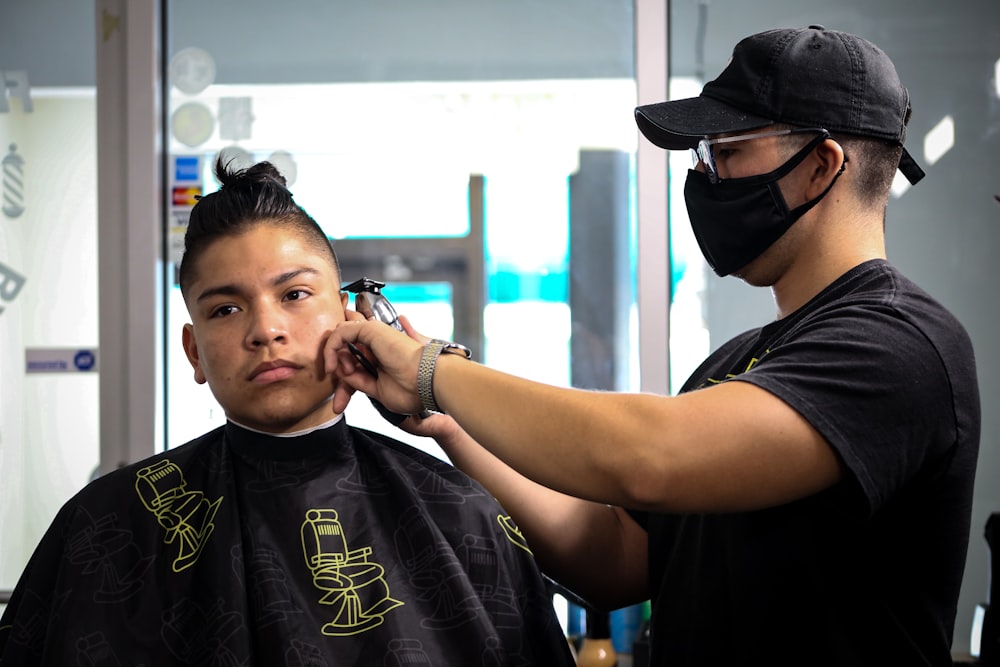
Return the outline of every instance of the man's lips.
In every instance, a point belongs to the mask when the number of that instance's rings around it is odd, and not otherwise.
[[[287,379],[293,376],[302,366],[283,360],[278,360],[278,361],[262,363],[251,372],[248,379],[253,383],[264,384]]]

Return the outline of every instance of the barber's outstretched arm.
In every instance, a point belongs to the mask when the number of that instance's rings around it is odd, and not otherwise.
[[[843,474],[837,456],[818,432],[787,404],[766,391],[745,382],[733,381],[674,397],[590,391],[556,387],[513,376],[450,354],[438,357],[432,386],[436,402],[476,441],[515,470],[539,484],[575,497],[628,508],[672,512],[742,511],[786,503],[832,486]],[[417,371],[424,345],[377,322],[346,322],[331,333],[327,350],[328,369],[335,369],[347,385],[373,395],[395,411],[418,413]],[[348,342],[364,344],[382,366],[377,381],[363,371],[346,349]]]
[[[425,419],[410,417],[400,427],[409,432],[435,438],[454,465],[484,485],[512,516],[524,535],[542,571],[595,606],[613,609],[648,599],[647,533],[622,509],[565,495],[537,484],[516,472],[478,444],[448,415],[433,414]]]

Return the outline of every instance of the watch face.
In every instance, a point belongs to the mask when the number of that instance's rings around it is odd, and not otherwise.
[[[171,59],[168,70],[168,75],[172,84],[183,93],[190,95],[197,95],[214,82],[216,74],[216,67],[215,62],[211,54],[201,48],[190,47],[177,52]]]

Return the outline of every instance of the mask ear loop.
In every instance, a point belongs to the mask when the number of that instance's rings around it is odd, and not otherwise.
[[[789,216],[796,219],[806,213],[823,199],[832,188],[835,183],[846,170],[846,165],[849,160],[847,155],[845,154],[840,168],[828,185],[817,197],[789,211]]]
[[[759,183],[775,181],[785,176],[805,160],[808,155],[821,143],[827,139],[831,138],[828,131],[824,131],[811,140],[786,162],[775,169],[764,174],[732,179],[720,179],[718,183],[735,182],[747,185],[754,185]]]

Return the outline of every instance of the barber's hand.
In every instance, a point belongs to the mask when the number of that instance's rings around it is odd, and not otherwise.
[[[342,402],[343,406],[340,410],[341,413],[355,392],[355,388],[344,384],[343,382],[338,382],[337,385],[338,389],[335,391],[343,390]],[[365,321],[366,319],[364,315],[354,310],[345,309],[345,316],[348,321]],[[326,359],[325,349],[324,351],[324,355]],[[331,371],[327,370],[327,374]]]
[[[347,321],[366,321],[367,318],[361,313],[355,310],[349,309],[344,310],[345,317]],[[343,389],[344,395],[342,399],[345,407],[347,403],[356,391],[353,387],[346,385],[342,382],[338,382],[337,386]]]
[[[420,414],[411,415],[397,426],[403,430],[415,435],[433,438],[440,444],[449,442],[464,432],[451,416],[440,413],[425,411],[421,411]],[[432,339],[416,331],[405,315],[399,315],[399,322],[408,336],[425,346]]]
[[[381,322],[373,321],[360,321],[352,317],[336,327],[328,338],[324,350],[325,369],[341,379],[335,391],[333,410],[339,413],[345,409],[354,390],[359,390],[376,399],[391,411],[403,414],[417,414],[421,409],[416,387],[419,362],[423,349],[423,343]],[[377,378],[370,374],[352,354],[348,344],[352,344],[378,368]],[[404,327],[411,327],[407,321]]]
[[[407,316],[400,314],[398,316],[398,320],[404,331],[408,336],[422,345],[426,345],[432,339],[418,332],[413,327]]]
[[[423,417],[417,414],[408,415],[398,426],[401,430],[414,435],[432,438],[443,446],[457,437],[463,430],[451,416],[442,413],[428,412]]]
[[[345,317],[347,321],[366,321],[367,319],[364,314],[352,309],[345,309],[344,311]]]

